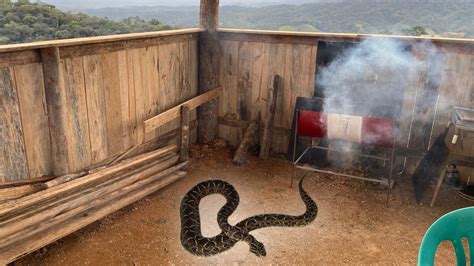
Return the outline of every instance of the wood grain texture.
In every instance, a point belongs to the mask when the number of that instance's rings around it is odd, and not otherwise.
[[[14,64],[3,72],[10,95],[13,90],[18,93],[5,109],[7,102],[2,98],[2,109],[8,117],[8,130],[3,130],[1,134],[11,134],[1,140],[17,147],[8,149],[18,151],[16,159],[11,160],[2,155],[2,163],[0,167],[0,180],[7,181],[14,177],[20,179],[35,178],[47,175],[63,175],[82,170],[92,165],[100,164],[144,141],[144,121],[195,97],[198,93],[198,42],[196,32],[188,34],[158,36],[147,39],[121,40],[128,44],[107,43],[89,44],[80,47],[58,48],[53,47],[39,51],[30,50],[0,53],[0,64]],[[147,142],[175,130],[180,126],[179,119],[173,119],[172,123],[166,125],[147,134]],[[190,133],[190,142],[196,142],[197,129],[193,128]],[[194,107],[190,114],[190,120],[196,120],[197,115]],[[22,163],[26,168],[20,171]],[[7,159],[9,163],[3,163]]]
[[[223,51],[220,70],[220,82],[223,88],[223,97],[220,97],[218,106],[219,116],[237,115],[238,109],[237,77],[238,73],[238,42],[226,41],[222,41],[222,49]],[[231,127],[219,123],[219,137],[228,141],[233,146],[237,146],[240,140],[238,138],[241,129],[235,127]]]
[[[66,99],[67,98],[66,93],[64,75],[59,55],[59,49],[54,47],[41,49],[41,53],[43,72],[44,84],[47,107],[51,141],[51,147],[53,174],[57,176],[66,174],[70,172],[69,161],[69,149],[66,141],[68,137],[66,128],[67,124],[66,114],[64,110],[67,106]]]
[[[83,56],[83,63],[86,95],[87,101],[88,123],[90,138],[91,162],[92,164],[100,162],[108,157],[107,140],[107,129],[106,102],[106,98],[104,90],[104,86],[102,76],[102,69],[101,58],[97,54],[92,56]]]
[[[221,100],[221,106],[218,115],[246,121],[255,120],[261,113],[263,121],[267,115],[267,105],[269,89],[273,76],[278,75],[282,77],[282,91],[277,95],[275,113],[275,126],[290,128],[294,105],[298,96],[312,97],[314,91],[317,45],[286,44],[246,42],[223,40],[221,42],[223,53],[221,66],[220,81],[224,88],[224,96]],[[242,129],[220,124],[220,137],[225,139],[234,145],[238,144],[242,138]],[[286,152],[288,140],[286,134],[276,134],[272,147],[275,152],[282,153]]]
[[[21,65],[41,62],[41,58],[40,53],[36,50],[29,50],[25,51],[13,52],[0,53],[0,67],[17,66]]]
[[[65,116],[65,127],[67,139],[63,145],[67,145],[68,153],[68,170],[65,174],[79,171],[91,165],[91,158],[89,126],[88,119],[84,73],[82,56],[77,58],[72,58],[64,59],[62,63],[64,73],[65,95],[65,101],[62,108]]]
[[[145,132],[149,132],[154,130],[162,126],[171,121],[180,117],[181,113],[181,107],[184,105],[188,106],[190,110],[195,109],[205,103],[218,97],[222,94],[222,88],[218,87],[213,90],[207,92],[207,93],[203,94],[191,99],[168,110],[156,116],[149,119],[144,122],[145,126]]]
[[[148,39],[152,38],[168,36],[173,36],[185,34],[194,34],[199,33],[205,31],[200,28],[189,28],[187,29],[169,30],[163,31],[149,32],[125,34],[111,35],[106,36],[90,37],[59,40],[44,41],[29,43],[5,45],[0,46],[0,53],[15,51],[32,50],[34,49],[67,47],[102,43],[119,42],[127,41],[132,40],[139,40],[144,42]]]
[[[32,64],[22,65],[14,67],[18,94],[18,98],[21,114],[25,145],[25,150],[27,158],[30,179],[52,175],[52,166],[50,133],[48,121],[48,114],[45,95],[42,68],[38,62]]]
[[[108,155],[115,155],[124,150],[123,139],[124,131],[123,133],[122,116],[122,106],[120,86],[120,82],[118,58],[118,52],[112,52],[112,53],[101,54],[102,66],[102,77],[104,85],[104,91],[106,100],[105,105],[107,124],[107,139]]]
[[[28,178],[28,169],[25,151],[19,104],[18,103],[18,97],[13,68],[0,68],[0,94],[1,98],[0,103],[0,143],[2,147],[1,153],[0,164],[3,171],[2,181],[10,181]]]
[[[219,0],[201,0],[200,5],[200,26],[206,30],[199,35],[199,63],[199,93],[201,94],[213,89],[219,85],[219,69],[222,51],[218,39],[218,35],[216,31],[219,26]],[[198,137],[200,143],[207,143],[215,139],[218,133],[218,104],[217,100],[213,100],[200,107],[198,111],[199,118]]]

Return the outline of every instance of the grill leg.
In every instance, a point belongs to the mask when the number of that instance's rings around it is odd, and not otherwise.
[[[389,206],[389,202],[390,194],[392,187],[392,177],[394,164],[395,154],[395,139],[394,137],[393,143],[391,155],[389,171],[388,182],[388,186],[387,195],[386,204],[387,208]]]
[[[298,123],[299,113],[299,109],[296,109],[295,122],[295,129],[293,139],[293,163],[294,165],[291,177],[290,184],[291,189],[293,186],[293,178],[295,170],[296,158],[297,137],[298,133]]]

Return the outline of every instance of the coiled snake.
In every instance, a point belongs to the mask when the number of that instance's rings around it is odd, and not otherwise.
[[[250,232],[257,229],[274,226],[285,227],[305,226],[312,222],[317,216],[317,205],[303,189],[304,176],[299,183],[299,190],[301,198],[306,206],[306,210],[304,214],[298,216],[294,216],[281,214],[263,214],[250,217],[240,222],[233,226],[228,223],[228,218],[236,209],[239,203],[239,195],[233,186],[226,182],[219,180],[211,180],[200,183],[191,189],[184,197],[181,202],[180,212],[181,216],[181,242],[184,248],[191,253],[198,256],[210,256],[215,255],[230,249],[239,241],[243,241],[249,244],[251,252],[258,256],[266,256],[266,251],[264,245],[253,237]],[[226,204],[219,210],[217,220],[222,232],[216,236],[207,238],[202,235],[199,211],[199,204],[201,199],[212,194],[222,194],[227,200]]]

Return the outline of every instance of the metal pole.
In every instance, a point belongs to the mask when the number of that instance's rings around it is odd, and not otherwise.
[[[298,127],[299,109],[296,109],[295,118],[295,129],[293,139],[293,164],[295,164],[296,156],[296,149],[297,141]],[[290,187],[292,188],[293,183],[293,179],[294,171],[295,167],[293,167],[292,175],[291,176]]]

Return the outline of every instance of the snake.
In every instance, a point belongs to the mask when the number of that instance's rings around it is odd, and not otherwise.
[[[262,257],[266,256],[266,250],[264,244],[258,241],[255,237],[250,234],[251,231],[267,227],[292,227],[305,226],[313,222],[317,216],[318,210],[317,204],[313,200],[306,192],[303,187],[304,176],[299,183],[299,190],[300,196],[307,208],[303,214],[297,216],[281,214],[263,214],[252,216],[241,221],[234,225],[229,224],[228,219],[237,208],[240,200],[239,195],[236,190],[230,183],[217,179],[204,181],[198,184],[186,193],[182,199],[180,207],[181,227],[180,237],[181,243],[185,250],[196,256],[213,256],[231,249],[237,242],[242,241],[247,243],[251,252],[257,256]],[[218,235],[211,237],[203,237],[201,230],[201,224],[199,210],[199,203],[203,198],[213,194],[221,194],[226,198],[226,202],[222,208],[218,211],[217,220],[219,226],[222,231]]]

